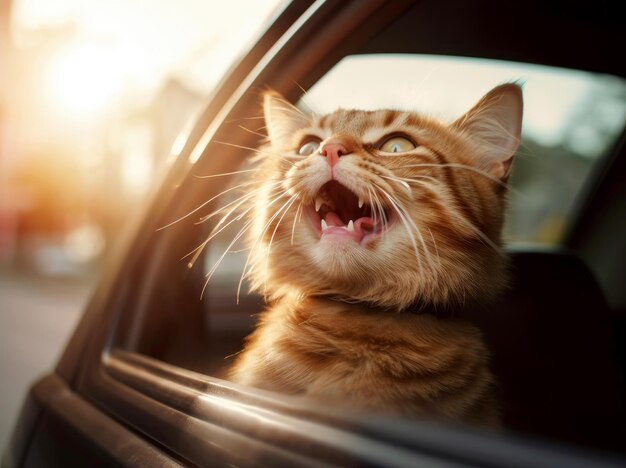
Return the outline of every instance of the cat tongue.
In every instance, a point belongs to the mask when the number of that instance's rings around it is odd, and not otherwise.
[[[335,212],[328,212],[325,217],[325,221],[328,227],[323,231],[322,235],[337,235],[352,238],[355,242],[360,243],[365,235],[368,234],[374,230],[374,222],[372,218],[368,217],[362,217],[353,222],[353,229],[349,229]]]
[[[326,222],[329,227],[341,227],[345,226],[343,222],[339,216],[334,212],[330,212],[326,214],[325,219]]]
[[[375,225],[374,220],[370,217],[362,217],[355,221],[355,230],[357,229],[365,234],[372,232],[375,230]]]

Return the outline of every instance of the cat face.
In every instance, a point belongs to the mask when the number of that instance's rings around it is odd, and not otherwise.
[[[391,110],[367,111],[341,109],[324,116],[306,115],[272,91],[264,96],[264,109],[270,143],[264,148],[259,174],[262,187],[256,200],[253,222],[251,273],[253,284],[272,298],[294,291],[304,294],[333,294],[348,300],[374,302],[386,307],[400,309],[417,300],[435,304],[445,304],[480,297],[489,297],[498,292],[505,280],[503,256],[500,251],[500,234],[503,218],[505,188],[513,155],[519,143],[522,108],[521,89],[510,83],[494,89],[466,114],[449,126],[416,113]]]

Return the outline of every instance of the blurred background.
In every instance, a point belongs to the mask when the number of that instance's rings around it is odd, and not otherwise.
[[[182,143],[186,129],[220,78],[276,10],[279,1],[135,0],[0,0],[0,451],[4,445],[27,389],[34,379],[54,365],[97,280],[103,262],[130,217],[136,213],[165,168],[173,147]]]

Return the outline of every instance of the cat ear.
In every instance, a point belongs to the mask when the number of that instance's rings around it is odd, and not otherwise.
[[[479,167],[492,175],[506,181],[510,172],[512,160],[520,142],[523,107],[522,91],[518,84],[509,83],[496,87],[488,93],[471,109],[464,115],[455,121],[452,125],[476,142],[482,150],[477,163]]]
[[[288,101],[280,94],[274,91],[266,91],[263,96],[263,104],[264,116],[267,131],[270,142],[276,147],[288,146],[291,142],[294,132],[304,127],[308,127],[310,123],[309,117],[299,109]]]

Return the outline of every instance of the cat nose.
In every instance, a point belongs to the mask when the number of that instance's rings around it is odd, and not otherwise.
[[[320,148],[320,154],[326,157],[327,161],[332,169],[338,161],[341,156],[345,155],[350,153],[351,151],[346,148],[343,144],[339,143],[327,143]]]

